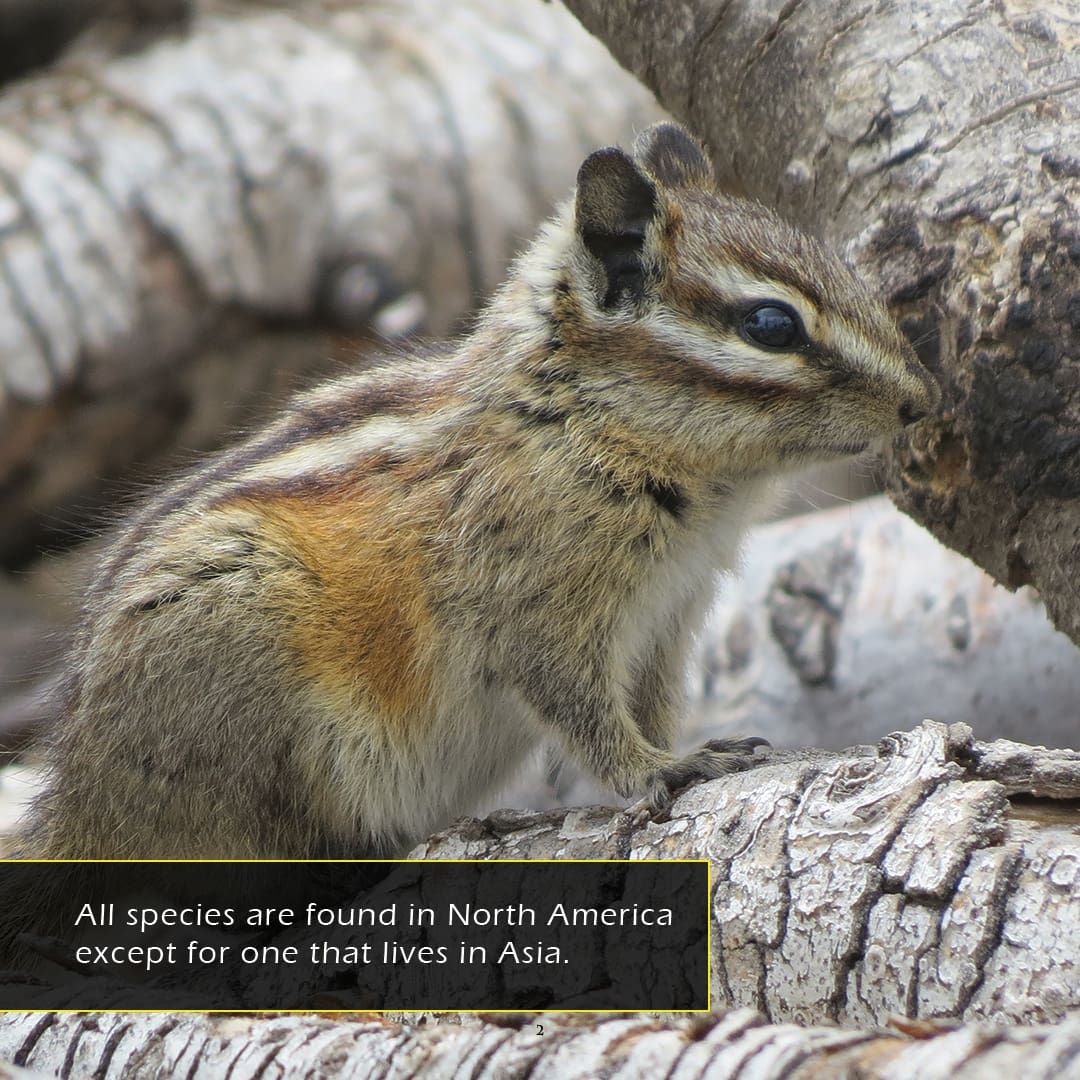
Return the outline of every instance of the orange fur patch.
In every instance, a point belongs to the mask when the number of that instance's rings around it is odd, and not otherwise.
[[[249,505],[264,521],[267,538],[306,569],[282,605],[291,625],[291,641],[309,674],[324,692],[340,700],[347,713],[364,711],[363,699],[375,699],[386,721],[402,723],[423,710],[432,685],[429,649],[433,629],[425,593],[425,567],[419,531],[414,523],[394,520],[388,512],[389,493],[377,485],[345,484],[333,490],[306,496],[281,495],[252,500]]]

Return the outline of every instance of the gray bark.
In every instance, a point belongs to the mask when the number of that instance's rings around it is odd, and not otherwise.
[[[269,1069],[351,1076],[394,1066],[398,1074],[563,1075],[757,1075],[1080,1076],[1079,992],[1080,894],[1075,799],[1080,797],[1079,755],[970,741],[963,729],[929,724],[867,752],[777,753],[753,771],[688,791],[664,820],[599,808],[461,822],[414,853],[426,857],[708,856],[714,863],[714,1006],[752,1006],[772,1027],[742,1011],[698,1022],[629,1017],[591,1022],[552,1020],[545,1036],[480,1020],[423,1030],[374,1019],[10,1015],[0,1020],[0,1055],[37,1069],[81,1075],[260,1075]],[[1076,101],[1066,17],[987,3],[820,5],[765,3],[638,5],[573,0],[673,110],[712,141],[723,177],[853,250],[915,336],[935,331],[922,350],[945,382],[947,409],[893,459],[893,482],[907,506],[1010,586],[1035,581],[1059,624],[1076,639],[1080,623],[1070,559],[1076,531],[1076,458],[1066,425],[1076,402],[1069,286],[1075,169],[1065,153]],[[552,130],[554,94],[590,105],[572,124],[586,144],[619,137],[580,127],[622,102],[626,84],[562,71],[547,90],[535,80],[569,49],[564,31],[549,32],[538,71],[515,68],[529,100],[473,114],[477,56],[466,47],[520,7],[498,4],[458,40],[456,8],[428,20],[445,44],[425,53],[408,18],[395,25],[421,66],[459,57],[465,72],[444,98],[420,77],[392,95],[386,50],[361,51],[347,12],[328,53],[320,15],[302,23],[312,65],[343,76],[341,99],[291,104],[283,120],[244,108],[220,127],[227,168],[182,176],[158,137],[189,120],[144,97],[128,115],[123,79],[203,40],[223,67],[183,89],[220,120],[221,101],[197,96],[243,69],[234,16],[214,15],[188,40],[106,63],[102,87],[61,71],[4,91],[0,116],[34,123],[2,141],[9,154],[42,141],[47,191],[71,210],[120,168],[82,175],[76,137],[119,111],[157,165],[152,182],[99,201],[100,217],[57,214],[54,239],[38,228],[24,179],[0,147],[0,177],[9,176],[14,229],[0,231],[0,292],[23,280],[52,282],[0,324],[25,334],[5,365],[8,482],[30,461],[42,463],[50,506],[79,487],[83,458],[100,474],[104,449],[90,440],[62,445],[56,418],[83,393],[129,407],[139,386],[211,385],[199,402],[252,377],[230,366],[234,341],[264,357],[281,347],[273,312],[290,311],[299,355],[310,356],[310,327],[347,326],[414,289],[433,329],[500,273],[516,224],[478,239],[471,273],[457,241],[420,248],[416,237],[462,239],[472,207],[494,205],[490,182],[537,158],[533,143],[510,133],[515,108],[532,109],[525,131]],[[405,141],[446,100],[489,173],[453,172],[458,152],[437,124],[367,173],[368,149],[336,140],[360,99],[395,109],[394,136]],[[812,604],[804,633],[764,632],[760,640],[787,669],[796,712],[813,699],[829,630]],[[985,609],[964,621],[935,593],[927,617],[951,642],[988,624]],[[892,1014],[969,1020],[959,1031],[914,1026],[921,1039],[870,1033]],[[96,310],[67,279],[69,269],[116,277],[105,296],[127,308]],[[109,259],[60,259],[116,215],[124,228],[91,237]],[[360,174],[361,208],[335,197],[334,179]],[[255,65],[269,87],[291,59],[271,51]],[[308,137],[297,117],[318,118],[338,159]],[[273,139],[276,118],[304,149],[295,161]],[[586,145],[575,145],[552,192],[563,192]],[[266,43],[291,12],[257,13]],[[794,574],[772,600],[814,596]],[[296,241],[312,225],[327,246],[314,251]],[[110,248],[136,221],[135,248]],[[149,389],[164,432],[177,426]],[[708,677],[731,678],[723,652]],[[519,192],[518,223],[537,211]],[[807,571],[838,580],[828,559]],[[986,1027],[1046,1020],[1051,1027]],[[209,214],[221,235],[198,230]],[[217,355],[205,369],[188,358]]]
[[[876,283],[944,386],[944,403],[935,418],[895,445],[889,484],[900,505],[950,546],[970,556],[1008,587],[1037,585],[1057,626],[1080,642],[1080,595],[1076,571],[1080,525],[1080,447],[1075,416],[1080,408],[1080,303],[1075,270],[1080,257],[1078,198],[1080,119],[1080,64],[1074,11],[1067,5],[1037,5],[1020,0],[910,0],[904,3],[846,0],[810,4],[797,0],[693,0],[664,6],[631,0],[570,0],[569,6],[671,110],[708,140],[721,180],[777,207],[838,247],[848,246],[856,266]]]
[[[206,8],[185,35],[171,34],[139,49],[113,53],[93,34],[52,68],[0,90],[0,521],[0,555],[12,559],[28,551],[30,523],[82,516],[103,480],[174,445],[201,446],[239,420],[247,403],[279,394],[290,372],[324,369],[355,351],[332,334],[356,335],[374,317],[377,331],[445,333],[501,279],[512,253],[571,188],[579,160],[593,147],[626,136],[657,114],[655,103],[558,4],[400,0],[370,6],[313,0],[300,6],[257,4]]]
[[[723,727],[761,733],[778,745],[840,746],[875,741],[897,726],[911,726],[926,717],[970,723],[979,739],[1014,738],[1050,746],[1076,746],[1076,704],[1080,699],[1080,655],[1068,637],[1052,628],[1039,597],[1028,587],[1012,594],[963,556],[947,548],[881,497],[760,528],[750,540],[742,573],[725,590],[705,632],[692,701],[691,737],[714,737]]]
[[[464,823],[413,851],[414,858],[597,857],[620,851],[630,858],[709,857],[713,865],[713,1008],[752,1006],[773,1021],[882,1025],[893,1015],[1015,1022],[1056,1019],[1080,1005],[1080,985],[1072,975],[1080,961],[1080,816],[1069,799],[1080,797],[1080,751],[1040,751],[1010,743],[972,744],[967,727],[927,722],[913,732],[884,739],[877,749],[833,754],[811,751],[779,752],[748,773],[696,787],[677,800],[669,820],[634,828],[634,814],[585,809],[535,817],[496,815],[470,829]],[[1009,802],[1021,790],[1039,797]]]
[[[914,1038],[900,1034],[768,1025],[747,1009],[726,1016],[667,1021],[646,1016],[590,1018],[568,1015],[460,1019],[448,1024],[423,1016],[420,1024],[399,1024],[366,1013],[339,1020],[310,1016],[249,1017],[192,1015],[173,1017],[93,1014],[8,1017],[0,1020],[0,1053],[35,1068],[78,1078],[107,1075],[121,1080],[181,1075],[193,1080],[254,1080],[266,1076],[345,1078],[392,1075],[400,1080],[469,1076],[479,1080],[524,1080],[528,1077],[591,1080],[598,1076],[725,1080],[751,1075],[759,1080],[841,1080],[855,1076],[885,1080],[996,1080],[1003,1075],[1018,1080],[1073,1080],[1080,1075],[1080,1022],[1075,1018],[1054,1027],[927,1029]],[[14,1071],[11,1080],[32,1080]]]

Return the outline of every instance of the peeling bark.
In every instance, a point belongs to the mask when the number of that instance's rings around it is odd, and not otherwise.
[[[1079,160],[1074,152],[1080,126],[1080,52],[1074,15],[1068,8],[1019,0],[914,0],[901,4],[854,0],[809,4],[794,0],[688,0],[677,5],[644,5],[633,0],[570,0],[569,6],[670,109],[709,141],[721,180],[779,208],[836,246],[848,246],[856,266],[877,284],[945,390],[938,416],[897,442],[890,466],[890,487],[899,504],[950,546],[966,553],[1008,587],[1037,585],[1057,626],[1080,642],[1080,595],[1076,572],[1080,531],[1080,295],[1075,284],[1080,253]]]
[[[700,1021],[544,1017],[545,1036],[531,1022],[469,1020],[427,1028],[361,1019],[15,1014],[0,1019],[0,1054],[29,1067],[67,1075],[1080,1076],[1080,754],[1004,743],[974,743],[963,727],[928,723],[876,751],[776,753],[753,771],[687,791],[665,819],[643,822],[638,813],[594,808],[463,821],[413,853],[418,857],[709,857],[714,864],[713,1007],[753,1007]],[[732,184],[779,206],[835,244],[851,241],[855,262],[876,279],[945,386],[947,408],[908,443],[897,445],[891,483],[907,509],[1012,587],[1031,581],[1041,588],[1058,626],[1080,639],[1080,605],[1072,565],[1079,534],[1074,303],[1075,180],[1080,170],[1067,154],[1080,89],[1070,24],[1021,2],[806,5],[688,0],[678,6],[571,0],[664,101],[713,143],[720,173]],[[77,135],[118,115],[156,152],[152,181],[81,222],[55,218],[68,233],[139,221],[138,244],[114,261],[110,297],[129,306],[104,331],[70,285],[45,291],[24,338],[3,363],[10,479],[54,438],[73,394],[119,395],[128,403],[147,362],[155,375],[190,355],[216,350],[224,380],[234,342],[261,339],[273,354],[280,342],[274,313],[285,310],[304,328],[348,327],[416,287],[434,329],[473,299],[486,278],[462,261],[469,206],[495,210],[493,191],[536,147],[507,133],[515,108],[533,109],[524,129],[553,133],[562,120],[546,111],[566,83],[568,98],[588,101],[552,196],[565,190],[584,145],[620,136],[582,127],[622,109],[626,83],[562,71],[549,90],[525,67],[510,78],[529,86],[489,145],[484,109],[464,136],[491,167],[483,176],[459,172],[454,193],[437,183],[459,159],[443,128],[398,147],[372,169],[367,145],[337,143],[360,100],[378,102],[397,117],[388,127],[403,141],[421,128],[439,93],[378,68],[387,49],[363,53],[358,23],[331,5],[325,18],[345,20],[326,34],[322,14],[300,20],[319,72],[336,71],[350,89],[335,101],[292,103],[283,125],[320,117],[328,145],[304,144],[298,161],[282,159],[276,127],[257,110],[226,119],[224,134],[240,138],[225,169],[179,178],[163,135],[179,122],[156,98],[128,111],[122,83],[181,49],[210,40],[227,73],[244,75],[229,35],[241,16],[215,14],[188,40],[108,62],[104,95],[69,72],[42,77],[0,96],[0,127],[22,117],[67,170],[53,190],[87,193]],[[860,579],[842,550],[792,564],[767,591],[763,634],[807,700],[835,688]],[[9,185],[16,228],[0,231],[0,292],[14,280],[60,281],[48,253],[74,241],[25,244],[34,221]],[[519,6],[495,5],[457,40],[457,12],[440,9],[431,29],[476,80],[481,65],[464,47],[495,27],[486,55],[498,52],[501,20]],[[956,654],[967,654],[986,613],[933,598],[932,615]],[[493,222],[491,250],[474,243],[493,281],[506,257],[509,236],[532,228]],[[969,1026],[913,1025],[923,1038],[873,1034],[891,1016],[964,1018]],[[27,130],[0,131],[0,176],[14,177]],[[567,55],[567,31],[550,31],[539,68]],[[272,42],[288,11],[246,13]],[[185,235],[211,209],[225,242]],[[289,59],[255,52],[270,86]],[[47,474],[51,503],[79,485]],[[517,196],[520,222],[537,211],[531,192]],[[410,16],[382,33],[412,41]],[[313,229],[328,246],[314,250],[296,242]],[[287,252],[296,264],[280,270],[266,252]],[[333,182],[361,176],[339,202]],[[460,101],[474,102],[475,82],[462,82]],[[1047,1028],[984,1025],[1058,1021]],[[425,254],[417,238],[444,237]]]
[[[73,49],[58,66],[0,91],[0,519],[0,556],[24,553],[31,540],[18,526],[68,509],[136,458],[152,457],[209,404],[209,429],[236,422],[238,403],[266,395],[272,371],[325,369],[332,332],[354,333],[375,315],[377,330],[444,333],[501,279],[510,256],[572,186],[576,168],[588,149],[627,135],[657,113],[653,101],[559,5],[478,0],[448,6],[428,0],[359,5],[313,0],[300,6],[255,4],[202,10],[186,36],[172,35],[137,51],[111,54],[98,46]]]
[[[751,537],[740,578],[726,587],[703,635],[701,661],[695,671],[691,727],[695,735],[735,728],[764,735],[776,744],[833,747],[877,740],[897,725],[908,726],[930,715],[944,722],[968,722],[982,741],[1008,736],[1051,746],[1074,745],[1077,733],[1076,704],[1080,697],[1080,654],[1069,639],[1049,625],[1042,602],[1029,588],[1011,594],[967,559],[941,545],[923,529],[880,498],[763,527]]]

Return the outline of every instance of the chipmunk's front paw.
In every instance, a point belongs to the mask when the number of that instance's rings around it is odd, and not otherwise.
[[[771,745],[762,737],[734,737],[709,741],[702,747],[686,756],[656,770],[647,781],[646,803],[653,814],[667,809],[681,790],[694,783],[712,779],[748,768],[754,763],[755,747]]]

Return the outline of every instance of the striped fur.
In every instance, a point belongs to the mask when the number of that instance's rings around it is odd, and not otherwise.
[[[931,408],[935,391],[882,307],[835,257],[761,207],[713,190],[705,157],[686,134],[668,124],[643,134],[634,156],[602,150],[583,166],[576,200],[546,227],[468,337],[458,344],[342,378],[297,399],[274,424],[150,500],[121,531],[89,598],[52,755],[52,780],[26,827],[24,853],[45,856],[310,856],[398,851],[496,791],[548,735],[620,794],[646,790],[661,805],[680,784],[741,765],[751,744],[712,745],[682,760],[671,755],[687,651],[712,597],[715,576],[736,566],[740,541],[778,474],[807,462],[855,452]],[[807,333],[796,349],[761,348],[746,332],[746,312],[771,301],[796,310]]]

